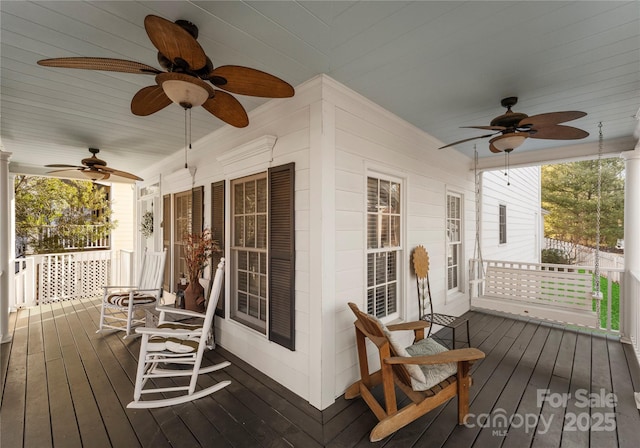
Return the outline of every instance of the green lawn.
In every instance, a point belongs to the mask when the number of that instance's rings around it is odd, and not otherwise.
[[[613,282],[612,287],[611,326],[612,330],[619,330],[619,317],[620,295],[620,286],[618,282]],[[601,276],[600,279],[600,289],[603,295],[603,298],[600,304],[600,319],[601,327],[606,329],[607,321],[607,311],[609,298],[607,293],[608,289],[608,278]],[[593,306],[593,310],[596,311],[596,302],[594,299]]]

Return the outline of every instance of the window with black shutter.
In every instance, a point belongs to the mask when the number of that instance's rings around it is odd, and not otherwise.
[[[294,164],[286,164],[264,172],[231,181],[231,245],[230,250],[231,264],[231,318],[264,334],[271,340],[290,349],[295,350],[295,301],[294,280],[295,258],[294,229]]]
[[[219,181],[211,185],[211,226],[212,236],[220,248],[220,252],[212,254],[212,278],[214,274],[216,267],[224,255],[225,243],[225,181]],[[219,300],[217,305],[216,314],[224,318],[225,316],[225,300]],[[224,283],[222,289],[224,292]]]

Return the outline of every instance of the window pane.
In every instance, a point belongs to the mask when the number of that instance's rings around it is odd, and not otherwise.
[[[260,271],[258,271],[262,274],[266,274],[267,260],[266,262],[267,256],[266,258],[266,253],[260,253]]]
[[[257,215],[256,218],[257,220],[255,232],[256,234],[256,247],[262,249],[267,249],[267,215]]]
[[[375,263],[374,259],[375,255],[373,254],[368,254],[367,257],[367,285],[368,287],[376,285],[375,284],[375,277],[374,275]]]
[[[367,290],[367,313],[371,315],[374,315],[374,288]]]
[[[245,313],[247,313],[248,306],[247,305],[247,298],[246,294],[242,293],[238,293],[237,306],[238,311]]]
[[[367,229],[367,247],[370,249],[374,249],[379,247],[378,240],[379,240],[378,215],[373,214],[369,214],[367,218],[368,222]]]
[[[255,213],[256,207],[256,199],[255,182],[252,181],[245,183],[245,209],[244,213],[247,214],[251,213]]]
[[[387,285],[387,314],[391,314],[397,311],[396,307],[397,299],[396,294],[397,286],[395,282]]]
[[[390,228],[390,247],[400,247],[400,216],[390,216],[391,223]]]
[[[257,298],[250,296],[249,297],[249,310],[248,314],[254,318],[258,318],[259,316],[259,303]]]
[[[240,216],[241,217],[235,217],[234,221],[234,245],[239,247],[245,246],[244,233],[244,217]]]
[[[244,246],[252,248],[255,247],[256,238],[255,229],[255,216],[250,215],[245,217],[245,234],[246,240]]]
[[[400,184],[396,183],[391,183],[390,186],[390,195],[389,193],[390,198],[389,203],[390,201],[390,213],[399,214],[400,212]]]
[[[259,303],[260,307],[260,320],[267,322],[266,321],[266,312],[267,314],[266,307],[266,300],[264,299],[260,299]]]
[[[242,271],[238,273],[238,290],[243,292],[247,292],[248,281],[247,280],[247,273]]]
[[[386,181],[380,180],[379,185],[380,185],[379,202],[379,210],[386,213],[390,213],[389,202],[390,186],[390,182]]]
[[[244,183],[239,183],[234,186],[234,214],[240,214],[244,213]]]
[[[263,178],[256,181],[257,197],[257,207],[256,211],[259,213],[266,213],[267,209],[267,180]]]
[[[387,281],[390,282],[397,280],[397,252],[389,252],[387,258]]]
[[[253,273],[256,272],[260,272],[259,261],[259,254],[256,252],[250,252],[249,255],[249,265],[248,270]]]
[[[378,213],[378,180],[374,178],[367,178],[367,211],[369,212]]]
[[[381,227],[380,231],[381,235],[381,247],[387,248],[390,247],[390,216],[386,215],[381,215],[380,223]]]
[[[378,285],[386,282],[386,254],[377,254],[375,263],[376,263],[375,269],[376,275],[376,284]]]
[[[382,317],[386,316],[386,286],[376,287],[375,302],[375,316]]]
[[[237,264],[238,262],[238,269],[247,270],[247,267],[248,255],[246,251],[240,251],[239,250],[237,260],[238,258]]]
[[[253,295],[259,295],[259,274],[249,274],[249,293]]]

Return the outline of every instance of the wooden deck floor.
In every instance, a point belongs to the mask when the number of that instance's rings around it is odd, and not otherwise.
[[[232,385],[206,398],[178,406],[153,410],[126,410],[125,405],[131,400],[139,341],[123,341],[119,333],[96,334],[98,311],[95,301],[85,300],[25,309],[11,315],[12,342],[2,345],[1,372],[0,447],[138,447],[331,447],[499,447],[640,447],[640,417],[633,400],[633,390],[640,390],[640,371],[630,347],[613,339],[525,320],[518,320],[476,312],[469,312],[472,345],[486,352],[487,358],[473,366],[470,427],[456,426],[456,401],[450,401],[381,442],[370,444],[367,436],[376,419],[360,399],[347,401],[340,397],[332,407],[321,412],[220,347],[206,356],[215,361],[227,358],[233,365],[202,379],[202,385],[229,378]],[[580,394],[600,394],[600,389],[617,397],[617,404],[611,408]],[[538,397],[547,388],[552,395],[542,403]],[[563,394],[572,394],[565,407],[559,403]],[[511,420],[511,427],[500,426],[501,416]]]

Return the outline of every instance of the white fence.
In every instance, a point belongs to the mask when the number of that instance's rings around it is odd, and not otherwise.
[[[596,249],[590,247],[574,244],[564,241],[549,238],[545,238],[545,249],[558,249],[574,261],[572,264],[586,266],[595,266]],[[616,270],[624,270],[624,255],[614,253],[599,251],[598,257],[600,268],[604,271],[608,271],[614,277],[610,279],[619,283],[621,274]],[[613,273],[607,270],[614,269]]]

